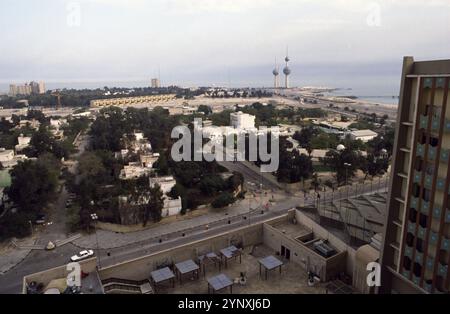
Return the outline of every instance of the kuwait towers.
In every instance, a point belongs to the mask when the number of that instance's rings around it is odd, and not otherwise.
[[[285,59],[285,66],[283,70],[283,74],[285,75],[285,84],[284,88],[288,89],[289,87],[290,89],[289,78],[291,74],[291,70],[289,66],[290,58],[288,52],[288,50]],[[279,69],[277,64],[275,60],[275,67],[272,73],[274,77],[274,88],[277,89],[280,87],[279,84]]]

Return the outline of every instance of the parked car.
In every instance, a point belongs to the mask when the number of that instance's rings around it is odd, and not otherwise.
[[[35,219],[35,224],[40,225],[42,225],[46,223],[46,215],[44,214],[38,214],[36,220]]]
[[[86,250],[82,251],[76,255],[73,256],[69,259],[73,262],[75,262],[83,260],[90,257],[94,255],[94,254],[93,250]]]

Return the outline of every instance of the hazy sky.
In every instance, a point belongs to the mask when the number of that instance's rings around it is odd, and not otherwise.
[[[184,85],[208,84],[263,85],[271,85],[275,57],[282,62],[288,44],[293,68],[292,80],[294,84],[351,84],[354,77],[369,74],[372,80],[379,82],[388,77],[394,82],[398,80],[403,55],[412,55],[419,59],[450,59],[450,0],[264,0],[81,0],[77,1],[55,0],[0,0],[0,83],[45,80],[49,82],[72,81],[130,81],[147,80],[158,73],[159,66],[163,82]]]

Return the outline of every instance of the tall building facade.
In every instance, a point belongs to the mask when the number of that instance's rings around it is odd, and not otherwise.
[[[450,166],[450,60],[415,62],[412,57],[404,57],[400,99],[398,112],[388,205],[388,212],[385,225],[384,241],[381,254],[382,273],[380,293],[448,293],[450,289]]]
[[[10,86],[10,90],[9,92],[10,96],[18,96],[16,95],[27,96],[33,94],[44,94],[45,92],[45,83],[41,81],[42,82],[34,82],[26,83],[23,85],[19,85],[11,84]]]
[[[151,80],[151,87],[154,88],[160,88],[160,80],[158,78],[154,78],[152,79]]]

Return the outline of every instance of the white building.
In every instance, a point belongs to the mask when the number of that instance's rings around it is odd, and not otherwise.
[[[230,118],[231,126],[237,129],[238,130],[254,130],[255,128],[255,116],[243,113],[244,112],[235,112],[237,113],[232,113],[230,114]]]
[[[176,184],[176,181],[173,176],[166,176],[164,177],[156,177],[150,178],[149,183],[152,188],[157,184],[159,185],[161,189],[164,194],[169,193]]]
[[[182,208],[182,201],[181,197],[179,197],[175,199],[171,199],[167,197],[164,200],[164,206],[161,213],[162,217],[167,217],[179,214]]]
[[[18,138],[18,145],[15,146],[16,153],[21,151],[29,146],[31,141],[31,137],[26,137],[21,134]]]
[[[26,155],[15,155],[13,150],[7,150],[3,148],[0,148],[0,162],[4,168],[12,168],[17,165],[19,161],[23,161],[29,159]],[[34,159],[36,158],[31,158]]]
[[[144,134],[141,132],[134,132],[135,140],[138,141],[142,141],[144,138]]]
[[[0,148],[0,161],[2,164],[6,162],[11,162],[14,158],[14,151],[12,150],[7,150],[4,148]]]
[[[67,119],[50,119],[50,126],[55,128],[59,130],[59,128],[65,124],[67,124]]]
[[[160,156],[160,154],[158,153],[155,153],[151,154],[142,154],[138,157],[140,157],[141,166],[147,168],[153,168],[154,163],[156,163]]]
[[[358,131],[353,131],[349,133],[351,139],[354,140],[360,140],[365,143],[377,137],[379,135],[375,132],[370,130],[356,130]]]
[[[172,199],[166,195],[168,194],[176,184],[176,180],[171,176],[167,176],[165,177],[160,177],[150,178],[149,183],[152,188],[159,184],[160,188],[164,195],[164,206],[162,210],[162,217],[166,217],[179,214],[182,209],[182,201],[180,196],[176,199]]]
[[[136,162],[138,163],[130,163],[127,165],[125,165],[120,174],[120,179],[125,180],[135,179],[143,176],[149,174],[151,169],[144,167],[141,166],[140,162]]]

